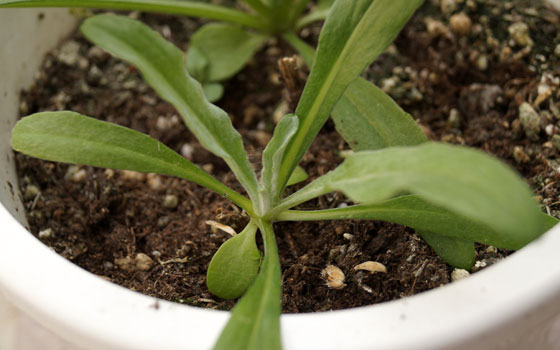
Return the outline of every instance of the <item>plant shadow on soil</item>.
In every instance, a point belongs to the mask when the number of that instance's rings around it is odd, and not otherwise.
[[[558,56],[553,51],[560,42],[559,17],[536,1],[467,1],[450,10],[436,1],[426,3],[395,42],[364,74],[385,90],[418,121],[432,140],[475,146],[498,156],[522,173],[535,190],[544,209],[557,216],[559,144],[554,136],[558,127]],[[230,236],[206,224],[209,219],[241,231],[249,218],[228,201],[207,190],[181,179],[40,161],[17,154],[21,190],[32,232],[59,254],[96,275],[133,290],[162,299],[209,308],[230,309],[234,303],[211,296],[205,285],[205,273],[213,253]],[[289,313],[333,310],[368,305],[408,296],[449,283],[452,269],[436,256],[412,229],[389,223],[366,221],[275,223],[283,273],[283,310]],[[133,67],[106,54],[77,33],[47,57],[34,87],[22,93],[21,115],[50,110],[71,110],[136,129],[163,142],[238,191],[243,191],[222,161],[203,149],[186,129],[174,109],[155,95]],[[226,97],[218,104],[232,115],[233,122],[243,136],[252,162],[259,168],[260,155],[271,135],[273,114],[290,110],[278,105],[285,93],[276,63],[279,58],[293,54],[289,48],[272,44],[263,49],[242,72],[226,84]],[[312,179],[334,169],[342,160],[340,152],[348,148],[329,121],[301,163]],[[140,14],[140,18],[185,50],[189,36],[201,23],[184,18]],[[541,127],[530,139],[519,120],[518,106],[523,102],[534,104]],[[320,273],[330,263],[345,272],[347,286],[341,290],[328,289]],[[536,40],[533,50],[527,50],[512,39],[507,26],[517,22],[527,23],[530,35]],[[477,244],[477,270],[512,253]],[[334,193],[301,205],[301,209],[323,209],[348,205],[343,196]],[[448,24],[453,14],[464,12],[473,24],[466,36],[457,35]],[[387,265],[388,273],[372,275],[352,268],[370,259]],[[311,42],[320,28],[314,26],[301,32]],[[544,89],[543,84],[552,89],[550,96],[536,105]],[[302,68],[301,86],[306,75]],[[543,36],[552,40],[539,42]]]

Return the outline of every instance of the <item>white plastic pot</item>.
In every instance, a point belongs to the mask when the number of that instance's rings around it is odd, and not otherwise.
[[[228,318],[227,312],[205,310],[154,299],[112,284],[85,271],[55,254],[27,231],[15,175],[13,158],[9,145],[10,131],[16,121],[19,89],[29,84],[45,51],[51,48],[74,27],[74,21],[65,10],[0,10],[0,201],[0,289],[18,307],[49,329],[81,347],[97,349],[210,349]],[[556,227],[528,246],[504,261],[459,282],[415,296],[383,304],[342,311],[282,316],[282,331],[285,349],[523,349],[527,348],[552,349],[560,346],[560,227]],[[38,19],[38,13],[44,13],[43,19]]]

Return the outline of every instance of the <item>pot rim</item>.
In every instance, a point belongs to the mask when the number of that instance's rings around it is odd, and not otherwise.
[[[381,304],[345,310],[282,316],[282,333],[286,349],[320,348],[325,349],[356,348],[378,348],[391,349],[410,347],[432,349],[443,348],[497,329],[517,318],[525,317],[533,310],[541,307],[560,295],[560,266],[557,259],[557,249],[560,245],[560,224],[529,245],[501,262],[460,281],[410,297]],[[175,349],[184,348],[185,344],[195,349],[210,348],[227,320],[228,312],[202,309],[155,299],[113,284],[80,268],[56,254],[28,232],[4,207],[0,205],[0,221],[3,227],[0,242],[0,284],[9,298],[44,325],[70,340],[89,348],[150,349],[158,348]]]

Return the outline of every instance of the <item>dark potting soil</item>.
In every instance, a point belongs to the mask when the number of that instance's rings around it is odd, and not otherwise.
[[[557,217],[560,164],[559,93],[560,26],[558,15],[537,1],[461,1],[428,0],[394,43],[364,74],[380,86],[419,122],[430,139],[478,147],[505,160],[525,177],[536,193],[544,210]],[[157,175],[60,164],[17,155],[21,191],[26,207],[31,231],[59,254],[96,275],[136,291],[159,298],[208,308],[229,309],[234,303],[213,297],[205,287],[205,273],[213,253],[230,236],[211,223],[225,224],[240,232],[249,218],[235,206],[210,191],[180,179]],[[283,312],[309,312],[362,306],[404,297],[450,283],[452,270],[411,229],[394,224],[369,221],[275,223],[283,273]],[[203,149],[186,128],[175,110],[156,96],[133,67],[110,56],[76,33],[47,57],[33,87],[22,93],[21,115],[50,110],[71,110],[136,129],[158,139],[238,191],[243,191],[222,161]],[[294,103],[279,103],[287,97],[297,98],[298,91],[285,91],[276,61],[294,53],[280,42],[270,42],[243,71],[226,84],[225,97],[218,104],[228,112],[245,141],[251,160],[258,169],[261,153],[270,138],[275,118],[289,112]],[[301,163],[312,179],[326,173],[342,161],[340,153],[348,148],[329,121]],[[188,46],[188,36],[202,23],[184,18],[134,13],[183,50]],[[326,286],[320,272],[331,263],[345,272],[347,286],[339,291]],[[498,261],[511,252],[478,245],[476,270]],[[322,209],[349,205],[342,195],[334,193],[301,205],[301,209]],[[389,272],[372,274],[354,270],[355,265],[371,260],[384,264]],[[304,28],[301,35],[313,43],[320,27]],[[297,85],[304,85],[306,70],[302,67]],[[526,106],[521,119],[518,108],[526,101]],[[301,184],[287,190],[294,192]]]

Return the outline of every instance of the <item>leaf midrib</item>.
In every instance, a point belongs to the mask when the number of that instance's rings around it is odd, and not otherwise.
[[[170,167],[177,171],[176,173],[168,175],[175,175],[180,173],[185,174],[186,169],[175,163],[168,162],[142,152],[137,152],[128,148],[118,145],[111,144],[109,145],[106,143],[79,137],[66,136],[56,135],[55,138],[69,143],[80,144],[88,143],[88,145],[101,146],[101,148],[118,149],[123,153],[133,158],[142,159],[148,159],[159,166]],[[29,136],[33,136],[41,139],[45,137],[45,133],[25,131],[25,135]],[[164,146],[164,149],[173,152],[168,147],[156,141],[159,150],[162,145]],[[199,169],[193,164],[193,168]]]
[[[338,75],[340,71],[340,67],[343,63],[345,57],[347,57],[350,48],[354,46],[356,40],[358,40],[358,34],[364,25],[364,18],[368,12],[372,5],[370,4],[367,11],[363,14],[359,22],[355,27],[349,39],[343,49],[338,56],[327,77],[320,89],[316,99],[314,101],[309,112],[303,122],[301,129],[306,131],[303,133],[297,133],[294,142],[294,146],[290,148],[287,155],[286,154],[287,159],[294,159],[293,163],[295,163],[296,156],[295,158],[292,153],[300,153],[301,145],[307,136],[310,125],[312,125],[316,118],[315,117],[320,109],[323,102],[331,87],[334,80]],[[283,181],[287,180],[289,174],[285,174]],[[290,170],[292,170],[295,164],[290,164]]]

